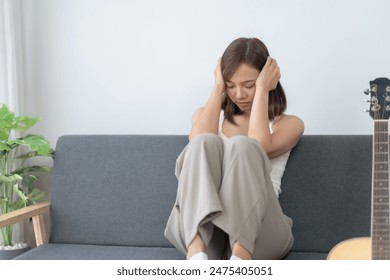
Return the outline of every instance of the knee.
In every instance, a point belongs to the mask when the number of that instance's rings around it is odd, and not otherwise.
[[[222,141],[216,134],[210,133],[203,133],[192,138],[190,142],[190,146],[193,147],[205,147],[208,149],[219,149],[222,145]]]
[[[261,146],[260,145],[255,139],[245,136],[235,136],[228,139],[226,146],[225,144],[226,150],[232,151],[236,152],[241,155],[252,154],[262,150]]]
[[[252,138],[245,136],[234,136],[229,139],[225,144],[225,148],[224,153],[225,157],[228,161],[233,160],[243,160],[247,162],[251,162],[251,165],[259,167],[264,169],[268,174],[271,170],[271,164],[269,159],[265,151],[262,147],[258,142],[258,141]]]

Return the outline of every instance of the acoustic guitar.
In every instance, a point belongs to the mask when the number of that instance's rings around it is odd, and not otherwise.
[[[388,121],[390,114],[390,80],[386,78],[378,78],[370,82],[370,89],[365,91],[366,95],[370,95],[370,107],[369,112],[374,121],[372,165],[372,185],[371,218],[371,237],[362,237],[346,240],[336,245],[330,252],[327,259],[332,260],[372,260],[390,260],[390,218],[389,213],[390,209],[389,200],[389,140]]]

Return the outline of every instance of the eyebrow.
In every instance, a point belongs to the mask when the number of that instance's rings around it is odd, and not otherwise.
[[[254,82],[257,80],[253,79],[255,80],[249,80],[241,82],[241,84],[245,84],[250,82]],[[225,82],[228,83],[235,83],[229,80]]]

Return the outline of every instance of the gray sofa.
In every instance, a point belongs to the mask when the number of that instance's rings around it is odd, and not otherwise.
[[[177,183],[174,173],[175,160],[188,141],[186,136],[150,135],[146,136],[136,135],[81,135],[61,137],[56,145],[50,215],[50,235],[46,238],[44,230],[36,227],[36,231],[43,231],[43,237],[38,237],[38,244],[45,243],[17,257],[19,259],[184,259],[183,255],[178,252],[163,236],[165,225],[175,199]],[[369,236],[370,228],[371,162],[372,137],[368,135],[358,136],[305,135],[294,149],[291,154],[282,183],[282,193],[280,199],[284,212],[294,220],[293,232],[295,237],[294,247],[284,259],[325,259],[327,254],[336,243],[349,238],[359,236]],[[34,214],[42,215],[43,210]]]

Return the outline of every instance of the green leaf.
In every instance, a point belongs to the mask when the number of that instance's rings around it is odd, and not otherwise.
[[[1,142],[0,143],[0,151],[10,151],[11,149],[11,147],[5,143]]]
[[[32,158],[38,156],[38,152],[36,151],[32,151],[18,156],[15,158],[21,159],[25,159]]]
[[[16,117],[14,113],[10,111],[6,105],[5,104],[1,104],[0,111],[0,140],[8,140],[9,138],[10,130],[23,131],[27,130],[33,126],[39,121],[42,119],[36,117],[22,116],[18,116]]]
[[[7,144],[12,147],[14,148],[15,147],[23,144],[24,143],[24,139],[23,138],[19,138],[19,139],[10,140],[6,141],[6,145]]]
[[[38,177],[35,176],[30,174],[22,174],[23,182],[22,180],[23,185],[29,189],[31,189],[33,183],[38,180]]]
[[[15,122],[12,127],[12,129],[19,131],[23,131],[27,130],[33,126],[39,121],[42,119],[38,118],[34,118],[26,116],[19,116],[15,118]]]
[[[38,202],[46,200],[47,196],[46,192],[37,189],[33,189],[31,192],[22,194],[19,192],[15,190],[17,193],[19,197],[18,197],[17,201],[14,202],[12,206],[13,210],[19,209],[27,206],[30,205],[38,203]]]
[[[15,124],[16,123],[15,116],[12,112],[9,111],[8,107],[4,104],[2,104],[0,108],[0,140],[8,140],[10,132],[12,128]]]
[[[15,201],[11,204],[12,211],[13,210],[15,210],[23,208],[27,206],[27,205],[20,197]]]
[[[12,174],[26,174],[31,172],[35,172],[50,173],[52,172],[52,168],[45,166],[32,166],[28,167],[24,167],[19,169],[12,172]]]
[[[33,189],[27,196],[28,200],[28,205],[35,204],[38,202],[42,201],[46,199],[46,193],[42,191],[37,189]]]
[[[37,151],[38,155],[45,155],[43,156],[50,155],[51,150],[49,142],[43,137],[38,135],[29,135],[22,140],[22,145],[24,145],[29,146],[31,150],[36,151]]]
[[[28,197],[24,194],[23,190],[20,188],[18,184],[15,184],[13,187],[14,192],[22,199],[25,204],[27,203],[27,201]]]
[[[13,148],[17,146],[22,145],[28,146],[31,150],[37,152],[36,156],[52,156],[53,152],[53,151],[50,146],[50,144],[43,136],[35,135],[28,135],[28,136],[12,140],[7,141],[7,144]]]
[[[52,149],[50,149],[49,153],[46,155],[42,155],[38,154],[38,152],[37,151],[33,151],[23,154],[20,155],[15,158],[22,159],[27,159],[40,156],[49,156],[53,158],[54,158],[54,150]]]

